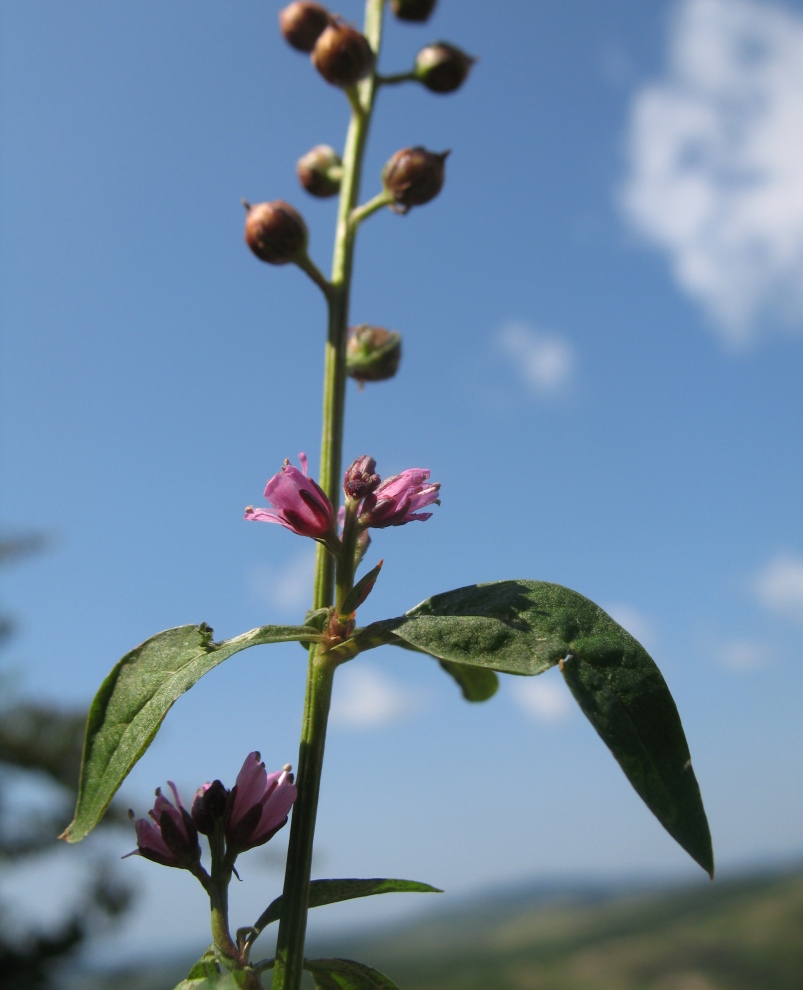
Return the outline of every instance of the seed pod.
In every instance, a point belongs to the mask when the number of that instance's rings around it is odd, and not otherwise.
[[[391,0],[391,6],[393,14],[400,20],[415,22],[422,22],[427,20],[435,8],[436,0]]]
[[[366,381],[378,381],[390,379],[396,375],[401,357],[401,335],[397,332],[380,327],[365,324],[350,328],[346,356],[348,374],[361,385]]]
[[[279,12],[280,27],[283,35],[290,45],[300,51],[307,53],[312,51],[318,39],[332,19],[329,11],[317,3],[298,0]]]
[[[339,192],[343,170],[341,158],[334,149],[327,145],[317,145],[299,159],[296,168],[298,179],[305,190],[314,196],[322,198],[334,196]]]
[[[392,208],[397,212],[406,213],[412,207],[426,203],[433,199],[441,190],[445,176],[444,162],[450,151],[439,153],[431,152],[422,147],[404,148],[395,153],[385,166],[382,173],[382,178],[385,189],[392,195],[396,205]]]
[[[303,255],[306,250],[308,239],[308,230],[302,217],[292,206],[281,200],[253,205],[245,203],[247,211],[245,230],[245,240],[252,252],[260,259],[268,263],[279,265],[294,261]]]
[[[445,42],[438,42],[427,46],[418,53],[415,64],[415,76],[426,88],[435,93],[450,93],[458,89],[466,78],[475,60],[460,49]]]
[[[338,20],[333,20],[318,38],[311,56],[314,66],[330,84],[345,88],[350,87],[369,74],[373,66],[374,58],[373,52],[366,38],[357,30]]]

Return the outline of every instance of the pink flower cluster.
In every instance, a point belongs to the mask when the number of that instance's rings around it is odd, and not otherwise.
[[[428,506],[440,503],[438,497],[440,483],[429,483],[430,472],[426,469],[411,468],[383,481],[375,472],[376,464],[373,458],[364,455],[355,460],[345,473],[344,486],[347,501],[356,512],[357,525],[362,529],[391,527],[429,519],[433,513],[419,511]],[[285,462],[282,470],[268,481],[264,493],[274,509],[248,507],[245,511],[245,519],[278,523],[297,534],[310,537],[324,543],[335,552],[339,550],[334,508],[325,493],[307,474],[307,458],[303,453],[298,455],[304,472]]]
[[[162,865],[188,869],[197,874],[204,872],[199,864],[201,854],[198,832],[208,835],[221,828],[226,840],[227,855],[232,863],[238,854],[267,842],[287,822],[289,812],[298,795],[289,766],[269,775],[257,751],[248,754],[231,792],[218,780],[202,785],[195,794],[191,814],[184,808],[174,782],[168,782],[175,801],[175,806],[157,788],[155,804],[148,817],[134,820],[138,848],[128,855],[140,855]]]

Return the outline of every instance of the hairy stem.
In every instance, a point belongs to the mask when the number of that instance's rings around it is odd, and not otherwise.
[[[331,280],[327,294],[328,322],[324,375],[320,483],[333,505],[339,505],[342,468],[342,448],[347,377],[346,360],[350,287],[357,225],[351,218],[359,200],[362,163],[377,86],[374,72],[350,96],[352,115],[345,148]],[[301,984],[314,833],[335,662],[319,654],[318,644],[311,644],[298,766],[298,797],[293,811],[272,990],[299,990]],[[334,558],[324,547],[318,546],[312,608],[317,609],[333,605],[335,575]],[[384,0],[366,0],[365,35],[378,58],[380,47]]]

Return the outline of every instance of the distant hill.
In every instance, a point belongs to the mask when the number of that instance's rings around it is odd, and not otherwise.
[[[570,891],[547,898],[535,891],[530,901],[521,893],[509,904],[498,898],[492,903],[479,902],[463,913],[411,928],[399,934],[338,945],[338,955],[350,955],[389,974],[404,990],[625,990],[801,990],[803,986],[803,874],[802,870],[782,876],[748,878],[680,889],[630,893]]]
[[[756,876],[691,887],[619,891],[603,887],[575,887],[525,888],[469,902],[463,909],[449,914],[433,912],[428,919],[393,932],[310,946],[310,956],[334,955],[358,959],[386,973],[404,990],[631,990],[801,990],[803,986],[803,868],[782,874]],[[189,968],[182,964],[135,975],[118,973],[70,982],[73,990],[170,990]]]

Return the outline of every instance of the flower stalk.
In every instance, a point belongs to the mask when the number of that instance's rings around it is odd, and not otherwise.
[[[328,331],[325,349],[320,484],[333,506],[339,505],[342,467],[342,447],[347,377],[346,352],[350,291],[356,233],[361,217],[353,217],[359,201],[363,158],[377,89],[376,69],[348,92],[352,114],[345,147],[331,277],[326,295],[328,310]],[[272,986],[273,990],[297,990],[301,985],[313,843],[333,679],[337,661],[321,653],[318,643],[310,647],[298,769],[298,797],[293,811]],[[334,604],[335,557],[321,544],[317,552],[312,609],[328,608]],[[374,54],[375,67],[381,44],[384,0],[367,0],[364,33]],[[353,581],[353,561],[340,554],[337,566],[350,568]]]

